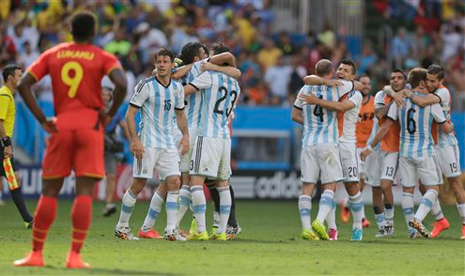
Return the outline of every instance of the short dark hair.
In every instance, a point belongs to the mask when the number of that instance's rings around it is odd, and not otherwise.
[[[354,76],[356,73],[356,65],[351,60],[347,59],[343,59],[341,62],[341,64],[343,64],[348,65],[352,67],[352,72]]]
[[[8,76],[14,76],[16,71],[17,70],[21,70],[21,67],[19,65],[15,64],[10,64],[4,67],[2,73],[5,84],[7,82]]]
[[[198,42],[190,42],[186,44],[185,44],[182,49],[179,57],[183,62],[183,64],[190,64],[194,62],[195,55],[196,56],[200,58],[200,52],[199,50],[202,46],[202,44]]]
[[[88,11],[83,11],[74,15],[71,20],[71,25],[72,29],[71,32],[75,41],[84,41],[92,38],[95,34],[96,19],[94,14]]]
[[[166,56],[170,57],[171,61],[173,62],[175,57],[174,56],[173,52],[170,50],[165,48],[161,48],[154,54],[155,61],[157,60],[158,56]]]
[[[359,81],[362,79],[360,78],[366,77],[371,79],[369,75],[367,74],[363,74],[359,76],[358,75],[357,80]]]
[[[426,81],[427,71],[426,69],[418,67],[414,68],[409,72],[408,78],[408,82],[412,87],[413,88],[417,87],[420,85],[421,81]]]
[[[231,52],[230,48],[224,44],[218,43],[214,43],[216,44],[213,44],[211,48],[212,48],[213,54],[214,55],[216,55],[227,52]]]
[[[395,69],[390,73],[401,73],[403,76],[405,80],[407,80],[407,76],[405,72],[403,70],[399,69]]]
[[[436,77],[440,80],[444,78],[445,72],[444,74],[444,69],[441,65],[437,64],[431,64],[427,69],[427,73],[433,75],[438,76]]]
[[[203,44],[201,45],[203,46],[201,46],[206,54],[207,56],[208,58],[209,56],[209,50],[207,46]]]
[[[321,77],[330,74],[333,67],[333,65],[331,61],[327,59],[320,59],[315,66],[315,73],[319,76]]]

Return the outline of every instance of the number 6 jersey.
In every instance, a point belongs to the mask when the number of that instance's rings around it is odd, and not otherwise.
[[[193,81],[190,84],[198,90],[201,90],[202,100],[200,108],[200,121],[197,132],[198,133],[190,135],[195,135],[207,137],[229,139],[230,137],[230,131],[228,125],[228,119],[234,110],[240,94],[240,88],[237,80],[223,73],[214,71],[206,71],[199,76]]]
[[[91,44],[77,44],[72,42],[70,43],[63,43],[44,52],[27,70],[30,75],[34,77],[36,81],[41,80],[45,75],[49,74],[52,80],[53,97],[55,113],[58,119],[57,126],[60,129],[92,128],[96,125],[98,118],[98,111],[104,107],[101,95],[101,81],[104,75],[108,75],[113,69],[121,69],[121,65],[116,57]]]
[[[407,106],[399,108],[396,103],[392,104],[388,112],[387,117],[395,121],[398,120],[400,124],[400,148],[399,153],[401,157],[416,158],[422,158],[431,157],[434,152],[434,144],[431,131],[433,120],[440,124],[441,124],[447,121],[439,104],[423,107],[423,108],[413,103],[410,99],[407,98],[404,100]],[[418,93],[414,93],[422,98],[425,95]]]

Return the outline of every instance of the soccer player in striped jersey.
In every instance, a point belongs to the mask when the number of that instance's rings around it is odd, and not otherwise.
[[[184,87],[187,96],[200,90],[202,97],[202,103],[200,117],[200,121],[197,131],[190,166],[190,179],[193,207],[197,223],[197,234],[191,238],[198,240],[208,240],[208,235],[205,221],[206,201],[203,189],[203,184],[207,178],[216,180],[215,184],[218,190],[220,199],[220,222],[217,231],[211,238],[215,240],[227,240],[226,228],[230,212],[231,204],[231,196],[229,188],[229,181],[231,173],[230,161],[231,147],[230,131],[228,125],[228,120],[234,109],[240,93],[240,88],[238,82],[233,78],[223,73],[215,71],[206,71],[189,84]],[[219,45],[215,50],[214,55],[227,46],[223,45]]]
[[[131,138],[131,150],[135,156],[133,172],[133,180],[130,187],[123,196],[120,217],[115,229],[115,235],[121,239],[130,240],[138,240],[129,229],[129,220],[138,195],[146,185],[147,179],[151,179],[155,167],[161,176],[166,179],[167,193],[166,201],[167,225],[165,232],[165,238],[169,240],[183,240],[179,233],[175,231],[180,182],[179,157],[178,146],[182,155],[189,150],[189,136],[187,122],[184,111],[184,91],[181,84],[171,81],[171,72],[174,56],[171,51],[162,48],[155,53],[155,64],[157,71],[157,76],[144,79],[137,85],[126,116],[127,123]],[[175,140],[175,130],[172,123],[175,117],[183,136],[177,146]],[[141,120],[139,133],[137,135],[134,117],[139,110],[141,110]],[[156,217],[155,210],[150,209],[151,216],[147,216],[144,225],[154,224],[150,221]]]
[[[442,172],[446,177],[456,197],[458,211],[461,218],[462,226],[462,235],[461,239],[465,239],[465,192],[461,180],[460,160],[458,143],[457,139],[453,133],[445,133],[441,128],[437,129],[437,126],[433,125],[433,137],[436,143],[435,148],[440,167]],[[433,64],[428,67],[427,78],[426,82],[429,94],[423,97],[410,93],[405,94],[410,97],[412,102],[422,107],[439,103],[446,117],[450,121],[451,101],[451,96],[450,92],[442,83],[444,79],[444,70],[442,66],[438,64]],[[441,232],[449,228],[450,226],[447,220],[443,215],[438,201],[433,207],[433,213],[437,221],[431,233],[432,238],[437,237]]]
[[[442,183],[442,176],[434,149],[434,142],[431,133],[431,129],[433,120],[440,125],[441,129],[444,133],[449,133],[453,131],[453,127],[451,123],[447,121],[439,104],[430,105],[423,107],[415,104],[409,97],[404,100],[406,107],[400,107],[396,104],[391,105],[387,117],[392,120],[385,123],[392,124],[392,122],[398,120],[400,123],[400,144],[399,159],[403,188],[403,192],[413,195],[414,188],[420,179],[426,190],[415,215],[410,215],[409,222],[409,226],[415,228],[423,237],[430,237],[429,231],[421,223],[438,199],[439,187]],[[426,84],[426,80],[427,70],[422,68],[414,68],[409,73],[408,81],[412,87],[412,96],[423,97],[429,93]],[[413,210],[413,203],[411,207]]]
[[[377,133],[383,133],[380,149],[377,153],[376,161],[370,160],[370,170],[368,171],[368,179],[367,184],[371,185],[373,189],[373,201],[375,217],[378,225],[378,233],[375,237],[391,237],[394,233],[394,201],[392,189],[392,185],[395,177],[398,165],[399,137],[399,129],[400,127],[398,121],[392,124],[384,125],[387,120],[386,116],[391,104],[393,103],[393,98],[382,90],[377,93],[374,100],[375,104],[375,115],[378,119],[378,126]],[[391,73],[390,82],[392,89],[396,92],[403,90],[406,85],[406,77],[403,71],[396,69]],[[372,140],[361,154],[361,159],[364,161],[373,150],[376,144]]]
[[[374,112],[374,97],[369,94],[372,88],[371,80],[368,75],[360,75],[357,80],[364,86],[361,90],[363,97],[361,108],[358,116],[358,120],[356,124],[357,155],[358,160],[359,158],[360,191],[363,191],[365,185],[366,171],[366,163],[360,160],[360,154],[366,147],[366,145],[371,133],[375,119]],[[343,223],[347,223],[350,219],[349,198],[344,198],[341,202],[341,209],[340,218]],[[367,227],[371,224],[367,218],[366,220],[364,209],[363,210],[362,227]]]
[[[363,98],[362,93],[358,90],[355,90],[343,96],[337,101],[328,101],[312,96],[300,95],[300,98],[305,100],[306,104],[313,104],[324,108],[330,110],[338,112],[338,118],[339,144],[340,154],[343,170],[345,187],[349,195],[349,199],[354,219],[352,235],[352,240],[359,241],[363,238],[362,220],[363,216],[363,199],[358,184],[359,180],[358,167],[358,160],[356,146],[356,138],[355,134],[357,121]],[[339,79],[353,82],[356,89],[362,89],[361,83],[354,81],[355,77],[356,69],[355,65],[352,61],[343,59],[337,70],[337,76]],[[335,221],[335,202],[331,211],[327,218],[330,240],[338,240],[338,233]],[[307,78],[307,84],[312,84],[311,79]]]
[[[302,145],[301,166],[302,174],[302,194],[299,198],[299,210],[303,229],[302,232],[302,238],[307,240],[330,239],[323,224],[334,205],[334,194],[336,187],[336,183],[344,179],[340,157],[338,143],[339,139],[337,123],[337,111],[325,109],[318,105],[310,105],[305,103],[302,99],[302,95],[313,95],[318,98],[330,101],[337,101],[343,96],[353,91],[354,86],[352,81],[331,80],[333,75],[333,66],[331,61],[323,59],[316,64],[316,73],[321,81],[319,85],[304,85],[300,91],[299,95],[294,104],[292,115],[292,120],[303,125],[304,125],[304,135]],[[320,177],[321,172],[321,182],[324,190],[321,197],[317,218],[310,225],[311,196],[315,188],[315,185]],[[313,230],[318,234],[316,236]]]

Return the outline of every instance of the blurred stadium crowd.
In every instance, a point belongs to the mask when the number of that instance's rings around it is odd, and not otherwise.
[[[240,82],[244,94],[239,105],[257,105],[290,106],[294,102],[296,94],[302,85],[302,77],[313,72],[314,65],[320,58],[328,58],[336,65],[344,57],[353,59],[358,64],[358,74],[369,74],[374,82],[374,92],[386,83],[388,75],[393,67],[407,69],[419,66],[425,67],[434,62],[439,62],[447,68],[447,85],[454,93],[454,111],[465,110],[465,0],[369,0],[378,14],[365,16],[374,16],[402,23],[394,29],[393,37],[384,48],[377,47],[368,38],[362,38],[362,53],[350,53],[341,33],[332,28],[330,19],[322,31],[311,31],[307,34],[298,34],[274,30],[274,26],[278,25],[272,7],[279,0],[184,0],[148,1],[122,0],[118,1],[102,0],[85,1],[1,0],[0,5],[0,68],[13,61],[27,67],[45,50],[58,43],[72,40],[67,25],[70,17],[74,12],[84,9],[91,10],[97,14],[99,24],[96,44],[109,52],[116,54],[127,71],[128,83],[128,98],[136,83],[150,74],[153,68],[151,54],[161,47],[167,47],[178,53],[184,44],[191,41],[199,41],[208,46],[216,42],[222,42],[230,46],[238,60],[242,75]],[[44,78],[36,88],[37,97],[44,100],[52,100],[50,79]]]

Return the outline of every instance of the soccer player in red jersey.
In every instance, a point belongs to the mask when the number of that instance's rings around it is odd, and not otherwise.
[[[57,198],[62,187],[64,178],[70,175],[72,168],[76,177],[75,201],[71,212],[72,224],[72,244],[66,260],[66,268],[89,268],[88,264],[82,261],[80,251],[87,235],[91,220],[93,185],[105,176],[103,159],[104,145],[103,126],[111,119],[124,99],[126,91],[126,79],[120,64],[116,57],[91,44],[95,34],[96,22],[95,17],[92,13],[83,11],[76,14],[72,19],[71,30],[73,42],[60,44],[44,52],[27,70],[20,83],[19,91],[27,105],[37,119],[51,135],[44,157],[42,170],[43,190],[36,210],[32,238],[32,250],[26,258],[14,262],[14,266],[43,266],[42,250],[49,230],[56,216]],[[30,87],[47,74],[51,76],[52,82],[56,120],[47,119],[35,100]],[[101,95],[101,80],[104,75],[108,75],[116,87],[114,94],[114,102],[107,114],[103,112],[104,106]]]

